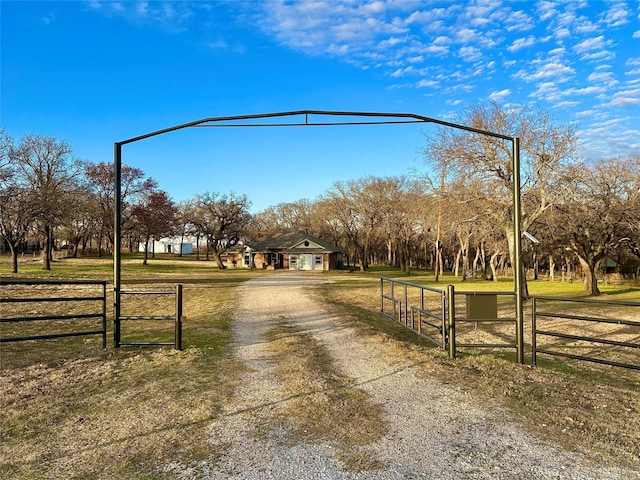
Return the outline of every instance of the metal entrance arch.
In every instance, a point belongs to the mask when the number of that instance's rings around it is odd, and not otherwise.
[[[411,113],[361,112],[310,110],[293,111],[233,116],[212,117],[181,124],[162,129],[114,143],[114,181],[115,185],[114,206],[114,313],[115,323],[114,328],[119,330],[118,320],[120,316],[121,298],[121,186],[122,146],[156,136],[191,127],[223,127],[227,128],[238,127],[278,127],[311,126],[367,125],[430,123],[510,141],[512,145],[513,173],[513,194],[514,266],[514,290],[516,298],[516,309],[518,350],[517,354],[519,363],[524,363],[524,308],[523,283],[521,235],[520,164],[520,146],[518,137],[512,137],[495,132],[487,131]],[[351,117],[352,120],[316,122],[310,120],[311,116]],[[260,123],[256,120],[286,118],[303,117],[305,121],[272,122]],[[252,121],[247,123],[239,122]]]

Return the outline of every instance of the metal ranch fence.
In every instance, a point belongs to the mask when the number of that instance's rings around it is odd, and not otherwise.
[[[78,280],[74,281],[1,279],[2,293],[0,300],[3,315],[8,313],[9,317],[0,317],[0,325],[25,324],[33,325],[36,321],[45,324],[42,328],[24,328],[19,335],[20,328],[12,328],[9,337],[0,336],[0,343],[96,335],[102,335],[102,347],[106,348],[107,327],[106,310],[106,281],[92,281]],[[92,325],[99,322],[99,324],[90,330],[85,330]],[[12,288],[19,285],[20,289]]]
[[[114,318],[114,346],[117,348],[124,345],[151,346],[152,345],[171,345],[177,350],[182,350],[182,326],[183,316],[182,312],[183,294],[183,285],[177,284],[175,290],[121,290],[119,294],[123,297],[132,296],[139,296],[164,297],[169,299],[173,298],[175,309],[173,314],[125,315],[120,314]],[[174,323],[173,334],[173,342],[151,341],[122,341],[122,321],[150,321],[153,323],[158,322],[169,321]],[[159,301],[146,308],[156,310],[159,306],[160,310],[166,307]]]
[[[380,309],[385,316],[413,330],[419,335],[448,352],[450,358],[455,358],[460,348],[500,349],[515,350],[518,361],[524,364],[524,321],[521,325],[517,319],[514,293],[494,291],[456,291],[453,284],[441,289],[383,277],[380,281]],[[531,336],[532,364],[536,365],[539,354],[568,358],[619,367],[640,370],[640,303],[544,297],[529,297],[531,304]]]
[[[640,370],[640,302],[617,302],[613,301],[543,297],[531,297],[532,306],[532,364],[536,366],[538,355],[542,354],[579,360],[636,370]]]

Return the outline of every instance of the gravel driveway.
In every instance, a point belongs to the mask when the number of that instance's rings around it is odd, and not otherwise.
[[[310,291],[321,279],[315,276],[282,273],[251,280],[242,287],[240,305],[235,318],[235,348],[240,361],[247,367],[235,397],[211,429],[211,443],[223,452],[215,464],[203,464],[193,468],[169,468],[184,478],[235,479],[484,479],[640,479],[639,472],[591,465],[587,453],[573,453],[537,440],[515,422],[510,422],[511,412],[500,408],[486,410],[475,405],[459,390],[417,373],[418,365],[392,354],[384,343],[355,332],[310,295]],[[331,355],[336,366],[351,382],[352,387],[365,391],[372,403],[379,406],[388,428],[384,436],[373,443],[354,447],[357,451],[343,452],[344,447],[330,441],[318,441],[295,438],[285,424],[277,420],[293,397],[277,379],[274,370],[277,366],[266,332],[284,323],[312,335]],[[374,467],[358,471],[348,468],[342,460],[345,454],[366,454],[377,460]]]

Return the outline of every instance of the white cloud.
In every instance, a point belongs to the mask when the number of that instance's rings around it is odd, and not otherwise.
[[[524,81],[533,81],[549,79],[554,79],[555,82],[559,83],[568,81],[569,78],[574,76],[576,72],[573,68],[558,61],[552,61],[548,63],[545,63],[530,75],[525,73],[522,78]]]
[[[150,24],[155,25],[164,30],[171,33],[177,33],[185,31],[189,22],[194,16],[193,4],[186,2],[169,2],[165,1],[157,2],[129,2],[93,1],[87,4],[89,7],[106,15],[121,17],[133,24]]]
[[[507,49],[508,51],[513,52],[517,51],[523,48],[536,44],[536,38],[533,36],[529,36],[525,38],[519,38],[514,41]]]
[[[536,5],[539,15],[540,20],[545,21],[556,16],[557,12],[556,8],[557,4],[555,2],[543,0],[544,1],[539,1]]]
[[[615,106],[631,106],[640,105],[640,88],[636,89],[629,89],[617,92],[613,95],[613,99],[611,100],[610,105]]]
[[[400,77],[415,73],[415,69],[413,66],[409,66],[402,69],[398,69],[394,71],[391,75],[393,77]]]
[[[614,76],[613,72],[609,71],[604,71],[602,72],[595,72],[590,74],[587,78],[589,82],[602,84],[608,87],[616,86],[619,83]]]
[[[500,101],[511,94],[511,90],[509,89],[505,89],[498,91],[494,92],[489,95],[489,100],[498,101]]]
[[[627,9],[625,3],[617,1],[608,9],[604,22],[610,27],[615,27],[623,25],[628,23],[629,21],[630,12]]]
[[[573,108],[579,105],[580,103],[581,102],[573,101],[562,101],[555,104],[554,103],[554,108],[561,109]]]
[[[456,32],[456,40],[457,40],[463,43],[469,43],[475,41],[477,37],[477,35],[476,31],[468,28],[463,28]]]
[[[610,46],[611,42],[605,40],[603,35],[587,39],[579,43],[574,46],[574,51],[580,54],[586,53],[591,51],[596,50],[600,51],[605,49]]]
[[[538,84],[536,90],[532,92],[529,96],[532,97],[546,99],[547,101],[554,102],[560,100],[562,96],[559,91],[555,83],[551,82],[543,82]]]
[[[578,88],[573,88],[565,90],[564,93],[566,95],[590,95],[594,96],[606,92],[605,88],[601,86],[588,86],[590,87]]]
[[[55,14],[51,13],[48,13],[48,14],[40,18],[41,22],[47,25],[54,23],[56,21],[56,17]]]
[[[434,39],[432,43],[435,45],[448,45],[452,43],[452,39],[447,36],[445,36],[441,35]]]
[[[601,50],[593,53],[585,54],[580,56],[580,60],[583,61],[598,60],[596,61],[600,62],[607,60],[613,60],[615,57],[615,52],[606,50]]]
[[[396,37],[391,37],[378,43],[378,47],[381,48],[388,48],[393,47],[403,42],[404,41]]]
[[[459,52],[459,56],[465,61],[471,63],[481,59],[482,57],[482,52],[478,48],[471,46],[465,46],[460,48]]]
[[[517,31],[521,32],[528,31],[535,28],[535,22],[530,16],[525,13],[521,11],[516,11],[514,12],[510,12],[504,22],[506,26],[506,30],[510,32],[513,31]]]
[[[440,82],[434,80],[422,79],[416,83],[416,87],[419,88],[439,88],[440,86]]]

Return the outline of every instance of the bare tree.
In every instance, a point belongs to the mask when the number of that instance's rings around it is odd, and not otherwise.
[[[209,248],[213,250],[217,264],[220,269],[226,268],[221,258],[222,253],[238,244],[242,239],[250,221],[251,216],[249,212],[250,203],[246,195],[238,196],[232,193],[228,195],[221,195],[217,193],[206,193],[197,197],[197,209],[196,214],[198,218],[197,222],[201,225],[207,239],[207,259]]]
[[[370,261],[370,256],[376,237],[380,232],[379,225],[383,222],[384,206],[388,201],[386,197],[388,179],[383,179],[370,176],[355,181],[343,182],[336,182],[323,198],[324,210],[339,224],[342,231],[354,247],[359,258],[361,271],[367,271]]]
[[[556,196],[558,189],[554,188],[556,175],[574,161],[577,149],[577,139],[574,125],[558,125],[546,111],[532,111],[523,107],[504,108],[496,103],[478,104],[463,112],[454,120],[458,123],[479,129],[521,138],[522,192],[522,203],[523,207],[522,228],[526,230],[557,201]],[[426,134],[427,144],[424,153],[427,164],[435,166],[438,172],[446,171],[447,179],[466,182],[472,179],[482,182],[486,198],[492,200],[492,206],[486,210],[486,215],[491,217],[492,222],[504,229],[509,245],[510,256],[513,264],[514,251],[513,208],[511,196],[513,181],[513,163],[511,143],[493,137],[441,127],[435,134]]]
[[[114,226],[115,180],[114,166],[112,163],[101,162],[87,165],[85,172],[98,203],[99,217],[98,248],[98,255],[102,256],[102,243],[105,236],[113,246]],[[147,177],[141,169],[123,165],[121,169],[121,218],[122,226],[121,231],[125,234],[130,231],[133,221],[131,208],[141,197],[157,188],[157,183],[154,179]]]
[[[24,244],[27,238],[27,234],[32,230],[35,225],[39,211],[36,207],[31,190],[18,186],[14,185],[12,186],[5,186],[0,189],[0,235],[10,249],[12,258],[12,273],[18,273],[18,256],[20,246]]]
[[[629,159],[617,157],[600,161],[591,167],[586,164],[579,165],[573,171],[571,188],[566,190],[567,197],[564,203],[558,206],[557,211],[560,218],[556,225],[560,232],[567,248],[576,255],[583,269],[585,290],[591,295],[600,295],[596,273],[599,263],[615,250],[624,246],[629,240],[629,218],[637,216],[637,206],[640,195],[640,171]]]
[[[148,249],[150,240],[157,240],[165,236],[171,235],[175,230],[177,211],[177,207],[173,201],[165,191],[155,190],[146,193],[139,202],[132,207],[132,213],[135,224],[135,231],[141,235],[144,245],[144,254],[143,265],[147,265],[148,261]]]
[[[9,153],[14,159],[19,183],[32,191],[36,204],[38,221],[44,240],[43,269],[50,270],[52,257],[54,228],[59,224],[66,214],[68,194],[77,188],[77,181],[81,171],[81,163],[73,157],[71,148],[66,142],[57,140],[53,138],[36,135],[27,135],[22,139],[20,144]]]
[[[81,242],[85,242],[95,230],[98,223],[99,215],[97,199],[87,187],[81,187],[69,197],[67,214],[60,225],[67,241],[67,256],[72,257],[77,257],[79,246]]]

